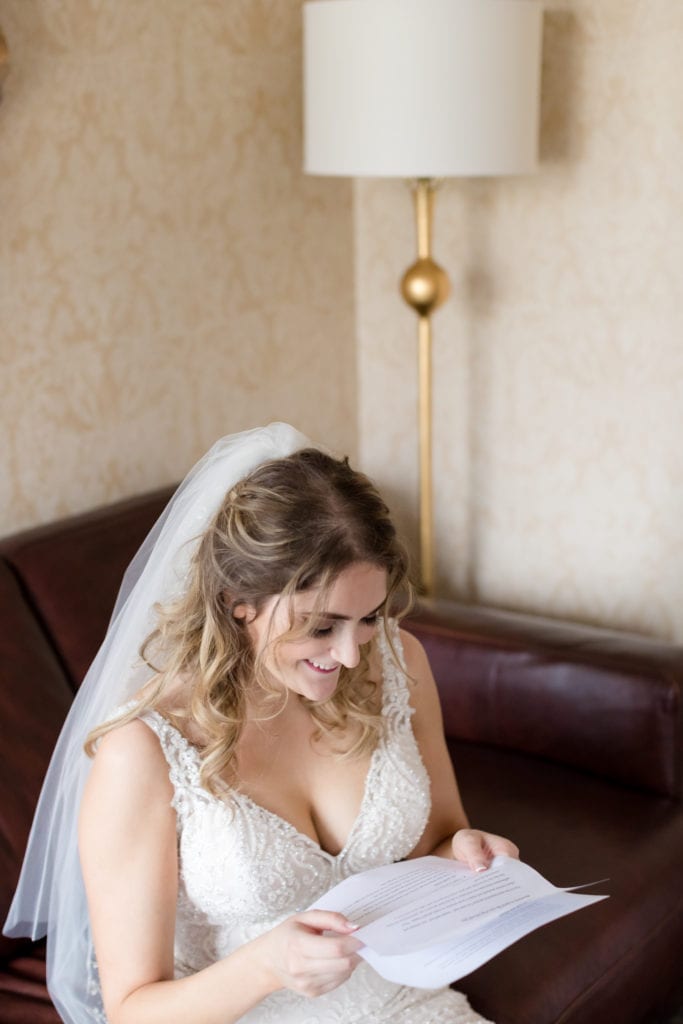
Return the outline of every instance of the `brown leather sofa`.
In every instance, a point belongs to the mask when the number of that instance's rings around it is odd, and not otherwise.
[[[499,1024],[642,1024],[677,994],[683,959],[683,851],[681,686],[683,682],[683,649],[630,635],[481,608],[438,604],[421,607],[407,625],[426,645],[441,692],[446,730],[467,808],[474,824],[515,838],[525,859],[562,887],[607,877],[610,899],[543,927],[459,983],[478,1010]],[[0,541],[0,917],[4,920],[19,869],[34,806],[50,752],[75,691],[103,635],[122,572],[165,501],[168,492],[158,492]],[[0,938],[0,1024],[47,1024],[58,1020],[44,986],[43,944]]]

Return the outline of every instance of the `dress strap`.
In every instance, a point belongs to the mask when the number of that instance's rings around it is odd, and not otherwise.
[[[410,705],[409,681],[404,667],[405,663],[404,653],[397,619],[389,619],[385,628],[380,624],[377,634],[378,645],[382,661],[383,683],[382,716],[395,728],[407,727],[415,709]]]
[[[169,776],[174,789],[172,805],[180,817],[189,809],[190,803],[196,803],[197,798],[210,801],[212,795],[201,785],[200,776],[201,760],[198,751],[180,732],[160,714],[153,710],[147,710],[139,717],[157,736],[163,753],[169,767]]]

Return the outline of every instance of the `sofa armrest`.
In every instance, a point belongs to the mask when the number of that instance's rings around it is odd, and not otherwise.
[[[421,601],[403,625],[425,645],[439,688],[447,737],[517,750],[583,769],[611,779],[677,799],[682,796],[682,763],[683,729],[681,694],[683,686],[683,648],[636,635],[505,611],[442,601]]]

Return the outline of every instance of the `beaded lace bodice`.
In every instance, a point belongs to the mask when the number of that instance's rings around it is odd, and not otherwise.
[[[333,856],[281,817],[234,789],[227,800],[215,797],[200,785],[200,753],[157,712],[147,712],[141,717],[157,735],[168,764],[177,819],[179,878],[175,942],[175,976],[195,973],[300,910],[305,909],[333,885],[356,872],[405,858],[416,845],[426,825],[430,807],[429,780],[412,731],[408,684],[404,673],[396,663],[382,631],[377,634],[383,666],[383,735],[371,758],[359,813],[342,850]],[[313,1001],[285,990],[275,993],[241,1018],[244,1024],[344,1024],[394,1021],[403,1024],[452,1024],[483,1020],[470,1009],[464,997],[450,990],[428,991],[408,989],[382,979],[363,962],[344,985]],[[397,653],[402,654],[397,628],[392,638]]]

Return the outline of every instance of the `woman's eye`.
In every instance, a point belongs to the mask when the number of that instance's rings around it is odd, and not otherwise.
[[[335,624],[326,626],[314,627],[309,631],[309,635],[314,638],[320,638],[329,636],[334,632]],[[374,614],[363,618],[360,621],[362,625],[373,629],[377,624],[379,617],[379,613]]]
[[[329,635],[332,633],[333,627],[329,626],[327,627],[322,627],[314,628],[311,632],[311,636],[316,637],[321,637]]]

